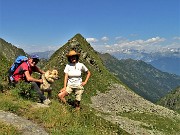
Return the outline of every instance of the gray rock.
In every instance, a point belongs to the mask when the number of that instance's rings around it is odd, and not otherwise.
[[[23,135],[48,135],[48,133],[41,127],[34,123],[30,121],[25,119],[25,118],[20,117],[12,113],[8,112],[7,112],[0,110],[0,121],[3,121],[5,123],[10,124],[17,128],[20,132],[22,132]]]

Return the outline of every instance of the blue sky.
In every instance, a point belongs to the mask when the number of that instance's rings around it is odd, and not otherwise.
[[[0,0],[0,37],[18,47],[22,48],[27,52],[42,51],[56,49],[63,45],[71,38],[78,33],[82,34],[93,47],[98,51],[105,52],[108,50],[115,50],[125,48],[135,48],[151,50],[155,48],[164,47],[180,48],[180,0]]]

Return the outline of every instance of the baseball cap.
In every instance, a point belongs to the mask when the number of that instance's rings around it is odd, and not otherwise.
[[[38,59],[39,61],[39,56],[37,54],[34,54],[30,55],[30,58],[34,59]]]

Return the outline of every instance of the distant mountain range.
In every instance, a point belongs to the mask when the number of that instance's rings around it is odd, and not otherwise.
[[[157,59],[150,62],[150,64],[158,69],[162,70],[160,71],[168,72],[174,74],[180,75],[180,58],[176,57],[169,57],[163,56],[165,57],[160,57]]]
[[[138,94],[145,98],[146,99],[155,102],[172,90],[178,86],[180,86],[180,76],[167,73],[168,72],[163,72],[153,67],[152,65],[148,64],[141,60],[125,59],[119,60],[109,54],[105,53],[107,54],[100,54],[101,59],[103,60],[104,64],[107,68],[125,84]]]
[[[51,55],[56,51],[52,50],[51,51],[39,52],[28,53],[31,55],[32,54],[38,54],[40,58],[44,59],[42,58],[47,59],[48,59],[52,56]]]
[[[118,50],[120,51],[109,53],[114,56],[118,59],[120,60],[123,59],[128,59],[130,58],[136,60],[141,60],[145,62],[150,64],[156,68],[162,71],[167,72],[174,74],[180,75],[180,48],[170,48],[172,49],[158,50],[158,52],[148,52],[144,50],[126,49]]]

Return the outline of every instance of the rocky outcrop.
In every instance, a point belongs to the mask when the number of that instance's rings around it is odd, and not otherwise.
[[[17,128],[22,134],[23,135],[48,135],[48,133],[41,127],[40,127],[36,124],[30,121],[16,115],[12,113],[6,112],[0,110],[0,121],[3,121],[5,123],[10,124]]]
[[[180,120],[180,115],[176,113],[173,111],[161,106],[157,105],[154,104],[144,99],[138,95],[131,91],[126,89],[123,85],[115,84],[111,86],[110,90],[105,93],[99,93],[95,96],[91,98],[92,103],[91,107],[103,113],[98,113],[97,115],[102,117],[105,119],[117,124],[123,129],[131,134],[135,134],[156,135],[161,135],[165,134],[161,132],[152,128],[153,126],[148,124],[144,122],[137,121],[126,117],[121,116],[120,114],[127,113],[138,114],[142,115],[144,114],[155,115],[158,117],[167,117],[165,118]]]

